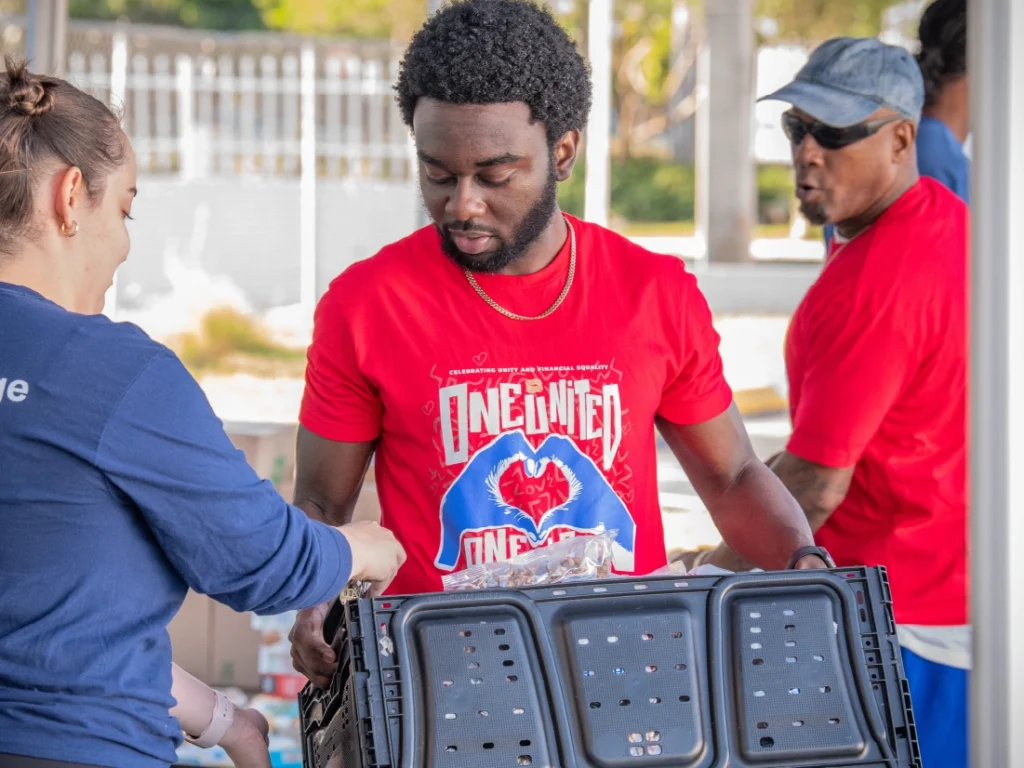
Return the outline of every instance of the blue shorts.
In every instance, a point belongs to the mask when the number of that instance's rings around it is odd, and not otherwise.
[[[968,768],[968,671],[931,662],[903,648],[902,655],[909,684],[924,768]]]

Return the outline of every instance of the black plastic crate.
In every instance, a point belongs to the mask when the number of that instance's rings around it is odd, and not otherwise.
[[[716,768],[845,767],[920,768],[921,762],[884,568],[859,568],[707,577],[615,580],[517,590],[494,590],[358,600],[334,607],[339,669],[329,692],[307,687],[300,695],[305,768],[479,768],[495,766],[616,767],[634,765]]]

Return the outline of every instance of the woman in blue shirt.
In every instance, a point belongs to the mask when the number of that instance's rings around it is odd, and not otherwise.
[[[271,614],[319,605],[337,595],[351,578],[372,581],[381,590],[392,578],[405,555],[390,533],[371,523],[334,528],[311,520],[258,478],[227,437],[201,390],[174,355],[134,326],[113,323],[101,314],[105,294],[130,248],[126,224],[137,190],[134,154],[114,115],[99,101],[61,80],[34,75],[9,61],[0,75],[0,768],[67,765],[149,768],[173,763],[183,723],[193,736],[215,740],[231,720],[230,707],[180,723],[169,711],[185,714],[172,693],[171,647],[166,629],[190,587],[237,610]],[[183,675],[173,694],[193,703]]]

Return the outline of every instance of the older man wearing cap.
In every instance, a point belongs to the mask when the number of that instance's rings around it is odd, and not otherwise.
[[[924,102],[924,85],[918,65],[907,51],[870,39],[833,39],[816,50],[792,83],[766,98],[791,104],[782,121],[791,143],[801,212],[814,224],[834,223],[836,231],[825,266],[792,318],[785,347],[793,429],[787,448],[769,463],[802,506],[819,543],[841,565],[885,565],[889,570],[896,617],[926,768],[962,768],[967,763],[967,671],[970,666],[970,637],[967,614],[966,481],[966,333],[967,207],[946,185],[919,176],[914,141]],[[735,570],[744,566],[724,545],[705,561]]]
[[[918,32],[921,47],[916,57],[924,83],[925,100],[916,140],[918,169],[921,174],[941,181],[970,205],[970,161],[965,150],[970,128],[966,44],[967,27],[966,0],[934,0],[922,14]],[[831,244],[835,228],[830,224],[823,229],[826,246]]]

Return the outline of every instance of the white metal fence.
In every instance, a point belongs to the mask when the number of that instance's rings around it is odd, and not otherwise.
[[[209,245],[201,256],[212,261],[237,248],[257,277],[287,253],[288,275],[278,277],[292,284],[278,301],[294,301],[293,292],[309,317],[327,277],[317,273],[325,267],[324,248],[337,260],[339,247],[352,246],[364,257],[373,252],[362,234],[345,234],[346,243],[338,244],[335,222],[340,212],[317,211],[340,194],[365,217],[375,214],[349,199],[358,188],[379,207],[382,195],[407,210],[390,212],[391,227],[378,225],[374,234],[387,240],[402,235],[415,212],[412,143],[392,94],[401,51],[385,43],[348,42],[263,33],[208,33],[153,26],[71,22],[67,35],[67,78],[123,113],[123,124],[137,154],[139,170],[152,194],[170,195],[181,180],[200,197],[216,189],[239,200],[253,190],[247,179],[262,178],[266,194],[249,204],[264,210],[252,232],[236,236],[231,247]],[[0,16],[0,53],[24,53],[25,18]],[[140,241],[139,269],[160,270],[161,254],[174,245],[167,239],[147,244]],[[288,233],[287,244],[272,245],[260,231],[263,224]],[[174,221],[192,220],[188,202],[178,201]],[[116,312],[119,287],[108,293],[107,313]],[[134,283],[159,280],[159,275],[135,275]],[[196,199],[195,206],[209,209],[216,201]],[[335,240],[318,243],[328,231]]]
[[[409,180],[412,167],[409,136],[392,95],[402,50],[386,43],[348,42],[264,33],[206,33],[163,27],[75,21],[69,25],[68,79],[124,112],[124,124],[138,155],[141,173],[180,174],[186,179],[225,175],[298,176],[305,143],[307,156],[314,157],[317,177]],[[789,164],[789,145],[779,126],[779,105],[758,103],[753,153],[758,162]],[[787,82],[807,57],[803,49],[766,47],[758,53],[758,95]],[[24,19],[0,16],[0,51],[19,52],[24,32]]]
[[[72,22],[68,35],[67,79],[123,111],[124,126],[134,145],[141,173],[178,174],[187,180],[222,175],[298,176],[304,159],[315,167],[316,177],[406,180],[411,174],[409,135],[394,100],[392,85],[397,76],[400,51],[386,44],[349,43],[260,33],[220,35],[157,27]],[[5,53],[20,53],[25,20],[10,16],[0,20],[0,49]]]

